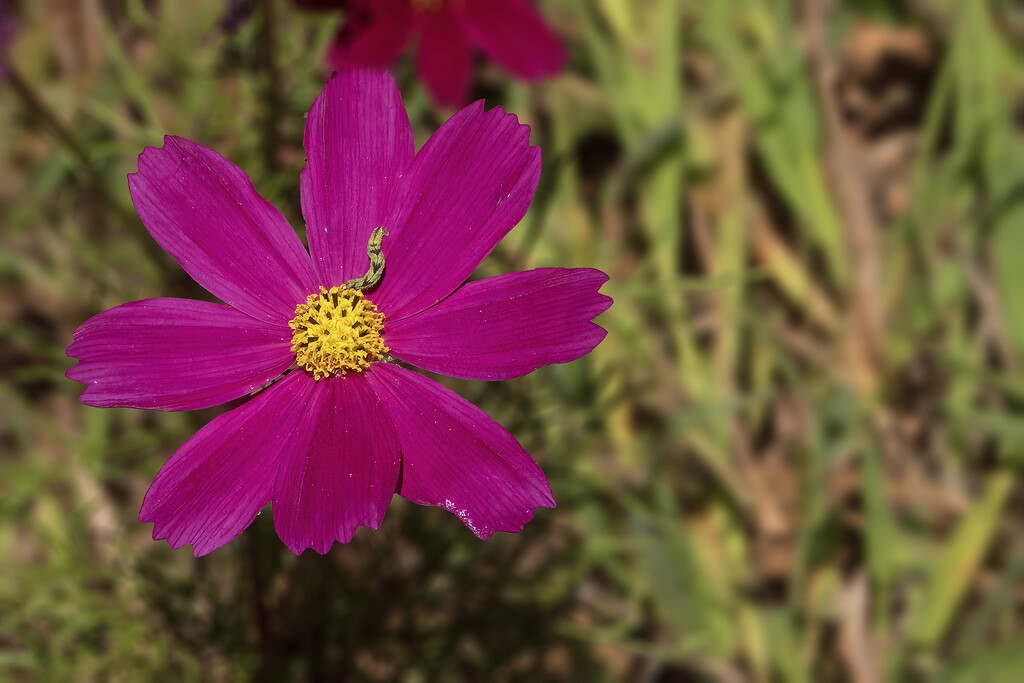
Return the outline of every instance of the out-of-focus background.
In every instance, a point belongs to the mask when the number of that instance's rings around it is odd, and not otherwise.
[[[534,86],[517,82],[488,61],[477,65],[473,94],[520,115],[544,150],[542,183],[528,215],[480,269],[479,276],[542,266],[599,267],[610,274],[606,341],[589,357],[505,383],[445,381],[515,433],[548,473],[559,507],[541,511],[523,532],[479,541],[446,511],[395,501],[378,533],[360,528],[352,543],[296,557],[277,540],[268,514],[230,544],[201,559],[153,540],[136,518],[144,493],[165,458],[222,409],[183,413],[91,409],[77,402],[80,386],[63,378],[72,331],[92,314],[126,301],[159,296],[207,297],[149,237],[134,214],[125,181],[143,147],[174,133],[218,150],[249,172],[257,188],[302,230],[298,188],[304,115],[325,80],[322,55],[343,15],[302,13],[286,0],[259,0],[234,28],[223,22],[229,4],[204,0],[43,0],[17,3],[9,72],[0,85],[0,679],[14,681],[572,681],[731,682],[1016,681],[1024,668],[1024,274],[1024,4],[1016,0],[540,0],[536,2],[571,53],[565,73]],[[407,57],[394,68],[420,145],[450,113],[433,108]]]

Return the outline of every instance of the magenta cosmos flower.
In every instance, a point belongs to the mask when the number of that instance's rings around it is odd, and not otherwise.
[[[173,548],[192,543],[196,557],[210,552],[239,534],[269,502],[280,539],[297,554],[308,547],[324,554],[334,541],[349,542],[357,525],[378,528],[394,492],[418,504],[440,506],[457,515],[478,537],[521,529],[537,508],[555,505],[542,470],[512,436],[476,406],[395,360],[456,377],[494,381],[524,375],[543,365],[579,359],[602,340],[606,331],[590,321],[611,304],[598,290],[608,277],[598,270],[546,268],[463,282],[527,210],[538,182],[541,151],[528,145],[529,129],[498,108],[485,112],[481,101],[458,112],[417,152],[398,89],[385,73],[352,71],[333,76],[308,113],[304,142],[308,160],[299,180],[309,254],[283,216],[256,193],[248,175],[214,151],[170,135],[162,148],[146,148],[129,183],[135,206],[151,234],[199,284],[228,305],[163,297],[124,304],[93,317],[77,330],[67,355],[80,360],[67,376],[86,385],[81,398],[85,404],[171,410],[200,409],[254,394],[248,401],[213,420],[186,442],[162,468],[144,500],[139,519],[154,523],[154,539],[168,539]]]
[[[519,78],[533,80],[559,73],[565,62],[565,52],[560,42],[528,0],[295,0],[296,4],[309,8],[344,8],[347,13],[345,22],[328,51],[327,60],[331,68],[360,67],[387,68],[400,56],[410,38],[417,43],[416,69],[437,102],[444,105],[459,105],[465,103],[469,92],[473,51],[478,49]]]

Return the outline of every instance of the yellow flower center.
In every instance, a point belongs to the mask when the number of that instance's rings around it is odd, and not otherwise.
[[[362,292],[347,286],[328,289],[321,287],[319,293],[311,294],[304,303],[296,306],[296,314],[289,324],[293,332],[291,349],[296,355],[297,364],[314,375],[316,380],[341,373],[362,372],[372,363],[383,360],[389,349],[383,342],[382,335],[385,319],[373,303],[363,298]]]

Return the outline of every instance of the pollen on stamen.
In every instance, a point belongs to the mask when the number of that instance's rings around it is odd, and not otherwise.
[[[321,287],[319,292],[310,295],[305,302],[296,306],[295,317],[288,323],[293,331],[291,351],[295,352],[297,365],[313,374],[316,380],[335,375],[364,371],[371,363],[383,360],[390,349],[384,344],[382,335],[385,319],[373,303],[364,298],[360,290],[344,287],[333,287],[329,290]]]

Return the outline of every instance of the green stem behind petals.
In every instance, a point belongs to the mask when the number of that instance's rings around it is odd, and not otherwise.
[[[18,70],[12,64],[7,72],[6,81],[16,94],[27,111],[35,118],[40,121],[71,154],[84,172],[88,183],[107,207],[114,212],[119,220],[139,235],[141,244],[148,255],[158,262],[165,257],[163,250],[150,238],[138,217],[118,200],[105,180],[101,171],[90,158],[85,147],[70,130],[55,114]]]

